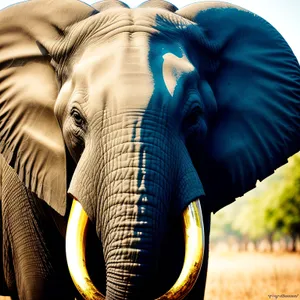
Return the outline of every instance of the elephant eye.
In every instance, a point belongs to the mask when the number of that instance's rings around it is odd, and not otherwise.
[[[82,127],[84,123],[84,119],[81,115],[79,111],[76,109],[72,109],[71,114],[72,117],[76,125],[76,126],[81,127]]]
[[[199,105],[194,105],[189,111],[186,116],[183,122],[183,131],[187,144],[193,144],[198,141],[199,137],[203,138],[204,134],[202,134],[202,130],[203,132],[204,133],[206,131],[204,126],[205,124],[203,111]]]
[[[194,108],[189,114],[187,118],[187,120],[188,126],[192,126],[198,123],[199,118],[200,118],[203,113],[200,107],[198,107],[198,106]]]

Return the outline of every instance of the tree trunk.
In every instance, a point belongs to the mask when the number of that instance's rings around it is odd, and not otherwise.
[[[259,251],[258,250],[258,242],[259,241],[255,240],[254,239],[253,244],[255,252]]]
[[[297,236],[296,234],[292,234],[291,236],[292,240],[292,247],[291,252],[296,252],[297,250]]]
[[[270,252],[273,252],[274,251],[273,246],[273,233],[269,233],[267,237],[269,244],[270,248]]]

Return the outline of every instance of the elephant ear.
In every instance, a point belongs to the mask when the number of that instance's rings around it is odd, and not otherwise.
[[[288,157],[299,151],[300,145],[300,67],[292,51],[282,36],[270,24],[260,17],[250,12],[226,3],[212,2],[194,4],[177,11],[179,15],[196,23],[191,28],[195,28],[199,35],[197,39],[197,60],[201,62],[198,68],[207,83],[207,91],[215,99],[217,106],[217,112],[208,125],[208,134],[204,146],[199,150],[197,166],[206,194],[211,200],[213,211],[217,211],[254,187],[257,180],[262,180],[273,173],[275,169],[286,163]]]
[[[9,7],[0,12],[0,150],[5,159],[17,173],[26,186],[40,198],[44,200],[58,212],[63,215],[66,209],[66,164],[65,147],[60,128],[54,114],[54,106],[58,90],[55,72],[50,63],[49,51],[57,41],[63,38],[63,34],[66,27],[89,16],[93,8],[78,1],[65,0],[61,1],[41,0],[20,3]]]

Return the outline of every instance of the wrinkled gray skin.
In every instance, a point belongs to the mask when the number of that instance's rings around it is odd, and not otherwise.
[[[162,242],[176,214],[180,224],[181,213],[176,206],[191,196],[183,193],[191,188],[183,185],[189,181],[191,162],[183,141],[184,133],[181,125],[185,117],[180,89],[172,96],[164,86],[154,89],[155,78],[149,70],[149,34],[121,32],[116,33],[111,29],[113,40],[97,42],[101,39],[95,33],[90,40],[79,47],[80,57],[74,64],[71,78],[65,82],[58,97],[55,108],[63,131],[64,139],[72,156],[78,163],[70,185],[69,192],[83,203],[84,208],[96,225],[96,231],[102,242],[106,267],[107,282],[106,293],[109,299],[139,298],[158,296],[155,287],[159,284],[157,264],[161,258],[163,262],[166,257],[160,257]],[[192,77],[198,78],[193,72],[193,67],[187,59],[180,59],[171,54],[164,62],[166,68],[175,66],[181,75],[182,85]],[[197,80],[190,80],[186,87],[186,93],[196,88]],[[166,84],[171,89],[175,75],[166,73]],[[152,61],[156,68],[161,67],[161,62]],[[94,20],[91,26],[97,28],[98,22]],[[179,247],[169,244],[170,251]],[[133,19],[139,20],[138,12]],[[113,27],[118,28],[118,20]],[[140,296],[147,290],[147,295]],[[98,56],[99,52],[106,55]],[[179,242],[183,243],[182,237]]]
[[[63,67],[68,76],[63,83],[55,108],[56,115],[61,125],[64,138],[70,154],[78,164],[73,174],[69,192],[84,204],[85,209],[96,226],[96,232],[102,242],[107,278],[106,294],[108,299],[152,299],[166,291],[175,281],[180,272],[183,256],[183,240],[181,222],[181,213],[176,206],[190,195],[183,194],[189,188],[181,185],[188,181],[190,174],[186,174],[190,163],[184,141],[183,123],[188,109],[182,101],[181,88],[173,93],[177,78],[165,70],[167,89],[163,86],[156,89],[154,98],[154,78],[149,69],[149,34],[119,32],[117,19],[109,34],[115,39],[105,42],[96,34],[80,44],[71,65]],[[6,200],[3,206],[3,218],[11,223],[3,225],[5,250],[5,274],[10,291],[17,286],[19,296],[24,299],[57,298],[57,294],[64,293],[71,298],[70,285],[66,278],[67,271],[63,255],[64,251],[63,239],[56,233],[57,229],[49,216],[50,208],[43,204],[19,182],[14,172],[4,161],[2,195]],[[171,54],[165,58],[164,68],[168,69],[171,65],[179,74],[186,93],[197,89],[197,75],[188,59]],[[199,288],[198,299],[203,295],[207,261],[206,257]],[[205,227],[209,229],[209,212],[205,212]],[[98,25],[96,15],[92,24],[96,29]],[[53,211],[55,221],[60,222],[59,216]],[[47,286],[43,286],[43,276],[47,278]],[[27,224],[21,231],[19,222]],[[28,260],[33,264],[27,271]],[[177,50],[186,57],[183,51],[176,46]],[[12,227],[9,233],[5,230],[7,226]],[[151,99],[151,110],[147,107]],[[137,12],[136,23],[140,19]]]
[[[158,44],[158,49],[150,50],[150,40],[154,32],[155,14],[149,12],[148,19],[138,10],[109,14],[103,24],[103,15],[95,15],[82,26],[73,30],[63,43],[57,44],[59,57],[63,58],[68,44],[76,41],[76,50],[69,60],[59,65],[57,71],[60,75],[61,87],[54,109],[62,130],[64,140],[68,150],[69,170],[76,166],[75,172],[69,171],[71,179],[69,193],[82,203],[91,220],[95,224],[96,232],[102,243],[106,272],[106,288],[102,269],[93,270],[95,262],[88,269],[95,281],[99,283],[100,289],[110,299],[152,299],[167,291],[174,283],[181,270],[183,258],[183,241],[181,221],[184,201],[191,202],[190,190],[200,191],[194,198],[201,195],[202,189],[185,144],[184,122],[199,99],[195,97],[194,103],[185,103],[183,94],[198,93],[197,73],[183,49],[165,37],[161,42],[170,48],[161,63],[161,56],[149,62],[151,51],[160,51],[163,46]],[[4,162],[2,172],[3,179],[2,196],[3,200],[2,209],[4,242],[4,274],[8,290],[18,292],[20,299],[65,299],[73,297],[65,261],[63,239],[57,232],[56,226],[64,233],[67,217],[61,222],[60,217],[20,183],[13,170]],[[198,298],[203,296],[207,260],[206,256],[199,287]],[[163,85],[153,74],[163,67]],[[207,231],[209,228],[209,211],[205,215]],[[143,24],[145,31],[138,29],[139,22]],[[109,24],[109,34],[103,34]],[[95,261],[102,255],[100,249]],[[76,38],[85,37],[77,43]],[[113,24],[108,18],[115,18]],[[180,79],[180,87],[175,89]]]
[[[202,60],[190,49],[192,41],[180,44],[173,33],[191,22],[173,13],[174,7],[161,1],[152,1],[166,10],[156,8],[124,9],[120,3],[110,10],[105,3],[100,13],[81,3],[73,0],[57,1],[31,1],[0,14],[0,80],[1,93],[0,104],[1,161],[0,176],[1,223],[4,272],[0,274],[0,293],[7,293],[16,299],[74,299],[76,293],[68,272],[65,256],[64,238],[72,197],[81,203],[91,222],[87,245],[87,265],[93,281],[108,300],[131,299],[154,299],[168,290],[174,283],[180,272],[183,263],[184,247],[182,228],[182,211],[190,202],[200,197],[203,211],[206,245],[208,245],[211,211],[195,166],[196,156],[207,133],[207,119],[215,115],[217,106],[211,89],[206,80],[201,80],[200,71],[207,55],[204,48]],[[208,250],[205,246],[205,257],[200,276],[188,299],[203,299],[208,257]],[[200,9],[195,6],[186,14],[188,19]],[[271,134],[278,131],[269,126]],[[264,139],[255,135],[254,141]],[[279,76],[278,72],[267,78]],[[68,192],[67,204],[64,198]]]
[[[1,171],[2,181],[1,194],[2,224],[3,248],[3,262],[4,274],[0,272],[0,294],[9,295],[14,299],[74,299],[74,289],[68,274],[64,252],[64,240],[63,235],[59,233],[59,229],[63,229],[65,225],[61,217],[51,209],[42,201],[29,191],[19,179],[11,167],[8,166],[1,156]]]

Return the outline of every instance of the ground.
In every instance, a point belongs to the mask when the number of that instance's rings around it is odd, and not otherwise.
[[[290,299],[300,299],[300,254],[280,253],[273,254],[267,253],[243,252],[216,252],[212,251],[210,255],[208,277],[205,300],[258,300],[269,299],[273,300]],[[0,300],[8,300],[9,298],[0,296]]]
[[[212,252],[210,257],[209,264],[207,287],[205,296],[205,300],[219,300],[228,299],[232,300],[263,299],[300,299],[300,254],[280,253],[273,254],[263,253],[245,252],[241,253],[237,252]]]

